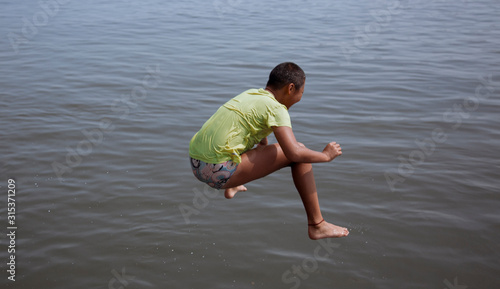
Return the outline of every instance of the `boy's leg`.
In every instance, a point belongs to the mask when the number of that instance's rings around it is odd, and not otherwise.
[[[316,186],[312,168],[312,165],[307,163],[293,163],[292,166],[292,175],[295,186],[300,195],[302,201],[307,214],[308,224],[315,224],[320,223],[323,219],[320,209]]]
[[[311,239],[317,239],[348,236],[349,232],[346,228],[340,227],[324,221],[321,212],[313,172],[312,165],[308,163],[292,163],[292,175],[295,186],[299,193],[306,211],[308,222],[308,234]]]
[[[315,182],[311,164],[303,163],[291,163],[286,157],[279,144],[271,144],[273,145],[260,146],[245,153],[241,156],[242,160],[235,173],[231,177],[224,187],[230,190],[237,190],[238,186],[242,191],[247,189],[241,185],[263,177],[282,168],[292,164],[292,176],[305,208],[309,224],[314,224],[321,223],[316,226],[309,226],[309,235],[311,239],[317,239],[329,237],[340,237],[348,235],[347,229],[325,222],[320,223],[323,219],[321,214]]]
[[[284,154],[279,144],[271,144],[273,145],[259,146],[245,153],[241,157],[241,161],[234,173],[223,187],[224,188],[233,188],[245,184],[249,182],[266,176],[278,170],[291,164]]]

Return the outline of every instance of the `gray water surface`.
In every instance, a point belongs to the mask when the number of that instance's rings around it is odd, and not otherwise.
[[[1,1],[0,6],[0,182],[1,245],[0,256],[1,288],[466,288],[499,288],[500,215],[500,2],[491,0],[473,1],[210,1],[27,1]],[[246,89],[264,87],[271,68],[283,61],[295,61],[308,74],[303,100],[289,110],[297,139],[312,149],[322,150],[328,141],[340,142],[344,154],[331,163],[313,165],[322,209],[326,220],[351,229],[349,237],[321,242],[308,239],[305,213],[287,169],[247,185],[249,190],[227,201],[220,192],[206,188],[191,175],[188,159],[189,139],[221,104]],[[16,252],[8,253],[8,179],[16,180]],[[16,281],[10,281],[7,263],[12,254],[16,259]]]

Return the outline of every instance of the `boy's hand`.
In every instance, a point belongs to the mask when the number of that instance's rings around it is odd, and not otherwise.
[[[328,161],[331,161],[338,156],[342,155],[342,153],[340,145],[335,142],[330,142],[332,143],[327,144],[323,151],[324,154],[328,157]]]
[[[268,140],[267,137],[263,139],[259,142],[259,144],[257,145],[266,146],[268,144]]]

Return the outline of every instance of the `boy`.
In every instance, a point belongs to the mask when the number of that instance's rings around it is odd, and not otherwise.
[[[228,101],[207,121],[191,140],[189,150],[192,169],[195,176],[201,181],[216,189],[225,189],[225,198],[232,199],[237,192],[248,190],[244,184],[260,178],[287,166],[291,166],[292,175],[295,186],[299,193],[306,211],[308,222],[308,236],[314,240],[332,237],[343,237],[349,234],[348,229],[328,223],[324,220],[321,213],[311,163],[328,162],[342,154],[340,145],[334,142],[329,143],[322,152],[310,150],[296,140],[292,130],[288,108],[300,101],[304,90],[305,73],[296,63],[286,62],[278,65],[271,72],[265,89],[250,89]],[[269,145],[266,137],[273,131],[278,143]]]

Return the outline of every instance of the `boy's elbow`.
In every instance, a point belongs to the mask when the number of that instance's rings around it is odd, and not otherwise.
[[[287,157],[289,161],[294,162],[294,163],[301,162],[302,158],[301,157],[300,151],[298,149],[294,149],[287,152],[285,152],[285,156]]]
[[[293,163],[298,163],[300,162],[300,158],[295,155],[291,156],[287,156],[288,160]]]

